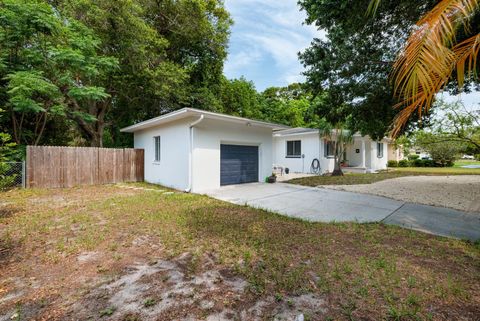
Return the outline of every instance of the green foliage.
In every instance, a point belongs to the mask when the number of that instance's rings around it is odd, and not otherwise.
[[[398,167],[409,167],[409,161],[405,159],[401,160],[398,163]]]
[[[9,57],[8,61],[3,59],[1,77],[5,83],[0,88],[0,100],[4,97],[7,109],[12,115],[13,138],[18,143],[37,144],[41,142],[45,131],[51,121],[59,121],[68,117],[79,122],[99,116],[90,106],[103,101],[108,97],[103,87],[89,85],[97,82],[116,67],[117,61],[113,58],[97,55],[97,48],[100,42],[87,27],[72,18],[63,17],[47,3],[30,0],[15,1],[5,0],[0,8],[0,39],[2,43],[0,50],[0,57]]]
[[[0,119],[0,129],[10,131],[16,142],[22,144],[53,143],[63,139],[63,144],[75,144],[79,142],[100,147],[105,141],[111,146],[128,145],[132,137],[120,135],[119,129],[132,123],[186,106],[222,111],[223,107],[221,97],[223,63],[227,54],[227,45],[231,20],[221,0],[172,1],[128,0],[113,1],[109,0],[63,0],[52,2],[29,0],[4,0],[0,9],[0,105],[6,105],[14,114],[13,120],[7,117]]]
[[[429,132],[420,131],[415,134],[414,140],[416,145],[426,151],[430,155],[434,162],[436,166],[441,166],[443,167],[448,166],[453,166],[455,160],[463,148],[463,146],[457,142],[443,139],[443,136]]]
[[[312,94],[301,84],[295,83],[285,87],[274,87],[268,88],[261,94],[262,104],[262,115],[263,119],[272,122],[288,125],[294,127],[317,127],[319,120],[315,109],[315,105],[321,98],[321,96],[314,98]]]
[[[414,161],[415,160],[419,159],[420,157],[419,155],[415,154],[411,154],[407,156],[408,160]]]
[[[480,153],[480,110],[469,110],[460,102],[448,103],[442,100],[440,100],[435,103],[435,114],[429,127],[431,131],[444,141],[456,142],[458,144],[462,146],[461,152],[468,154],[475,154]]]
[[[375,19],[366,15],[370,0],[335,0],[331,1],[301,0],[299,4],[307,14],[307,23],[312,24],[325,32],[326,38],[315,38],[310,46],[299,56],[307,68],[306,74],[308,84],[313,92],[318,93],[327,91],[328,98],[318,106],[319,115],[334,123],[342,120],[352,130],[368,134],[374,139],[383,138],[397,112],[392,107],[397,103],[392,97],[392,88],[388,80],[393,62],[413,26],[426,10],[434,5],[437,1],[394,0],[382,1],[382,5],[377,8]]]
[[[11,142],[11,138],[8,134],[0,132],[0,190],[11,186],[15,179],[15,176],[7,175],[8,170],[10,169],[10,165],[6,162],[10,160],[10,158],[14,152],[15,143]]]
[[[398,167],[398,161],[394,160],[390,160],[387,162],[387,166],[389,167],[393,167],[392,168]]]
[[[342,156],[345,152],[347,145],[353,143],[353,132],[345,128],[343,123],[332,124],[325,120],[321,120],[319,124],[319,135],[330,141],[334,142],[334,169],[332,173],[333,176],[344,176],[341,168]]]
[[[220,90],[221,94],[220,96],[222,107],[221,111],[228,114],[244,117],[258,119],[262,119],[260,108],[260,97],[255,88],[254,84],[243,78],[233,80],[223,79]]]

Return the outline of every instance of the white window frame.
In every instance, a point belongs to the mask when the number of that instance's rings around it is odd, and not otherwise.
[[[302,141],[300,140],[289,140],[287,141],[286,142],[286,158],[301,158],[302,152],[301,153],[302,147]],[[293,154],[289,155],[288,152],[288,144],[291,143],[293,144]],[[300,147],[298,151],[295,148],[297,142],[299,143],[299,147]],[[296,153],[298,152],[298,154]]]
[[[384,156],[384,143],[380,142],[377,142],[377,158],[383,158]]]
[[[154,153],[154,160],[152,160],[156,163],[159,163],[161,160],[161,136],[155,136],[153,137]]]

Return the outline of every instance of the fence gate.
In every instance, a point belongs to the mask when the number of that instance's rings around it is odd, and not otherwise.
[[[2,162],[0,165],[0,188],[3,189],[13,188],[20,187],[25,187],[26,182],[25,179],[26,178],[25,173],[25,162]]]

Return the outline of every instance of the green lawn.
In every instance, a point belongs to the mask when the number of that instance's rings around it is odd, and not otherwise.
[[[130,190],[111,185],[57,190],[16,190],[0,194],[0,281],[0,293],[19,293],[17,298],[0,303],[0,312],[15,307],[23,313],[37,310],[37,315],[52,319],[68,310],[73,302],[79,302],[92,291],[96,284],[125,273],[129,267],[140,262],[154,262],[159,259],[169,260],[187,252],[194,256],[187,270],[199,274],[205,254],[216,258],[212,268],[226,269],[248,281],[248,292],[233,300],[227,294],[216,302],[215,308],[227,306],[235,311],[263,298],[273,296],[279,303],[285,298],[312,292],[325,300],[326,308],[321,312],[304,311],[308,320],[351,320],[355,319],[388,320],[472,319],[480,314],[480,246],[463,241],[443,238],[382,224],[334,224],[312,223],[284,217],[248,207],[234,205],[198,195],[181,193],[165,194],[154,191]],[[93,316],[106,315],[115,311],[116,307],[98,305],[91,307]],[[79,266],[78,254],[95,252],[96,262]],[[179,309],[190,310],[195,308],[182,307],[179,300]],[[294,305],[294,300],[288,299],[288,305]],[[148,298],[149,306],[156,301]],[[264,315],[266,321],[274,316]],[[206,317],[200,311],[199,318]],[[395,171],[397,175],[407,172]]]
[[[480,175],[480,169],[471,169],[455,167],[442,168],[438,167],[431,168],[419,167],[407,167],[405,168],[391,168],[386,171],[383,171],[379,173],[369,174],[347,173],[343,176],[313,176],[289,180],[288,183],[297,184],[307,186],[332,185],[346,185],[369,184],[384,180],[389,179],[407,176],[417,176],[424,175],[431,176],[454,175]]]
[[[457,168],[462,166],[471,165],[479,165],[480,167],[480,161],[472,160],[459,160],[455,162],[454,167]]]

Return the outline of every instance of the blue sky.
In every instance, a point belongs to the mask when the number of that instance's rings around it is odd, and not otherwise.
[[[226,0],[225,4],[227,9],[231,14],[235,22],[231,30],[229,53],[225,66],[225,73],[228,78],[238,78],[242,76],[254,82],[257,90],[262,91],[266,88],[273,86],[284,86],[294,82],[304,81],[304,77],[301,74],[304,69],[298,59],[298,52],[303,51],[315,37],[324,37],[325,33],[312,26],[304,25],[305,13],[300,10],[297,4],[297,0]],[[463,100],[466,106],[477,109],[480,101],[480,93],[476,93],[455,97],[447,95],[442,95],[446,100],[451,101],[459,99]]]
[[[225,4],[235,21],[231,34],[228,59],[225,65],[225,73],[228,78],[237,78],[244,76],[255,83],[257,89],[261,91],[268,87],[275,86],[283,86],[305,79],[301,75],[303,68],[298,59],[297,53],[308,47],[314,37],[322,37],[324,33],[317,31],[315,27],[304,25],[305,13],[300,11],[296,0],[226,0]]]

